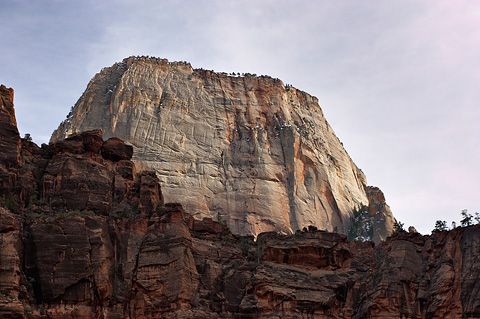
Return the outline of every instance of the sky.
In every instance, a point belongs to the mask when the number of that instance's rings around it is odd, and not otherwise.
[[[480,211],[480,1],[462,0],[352,0],[332,1],[280,0],[190,0],[178,1],[156,0],[83,1],[60,0],[0,0],[0,31],[2,35],[0,47],[0,84],[14,88],[17,121],[21,136],[29,132],[37,144],[48,143],[49,137],[84,91],[90,79],[103,68],[132,55],[144,55],[190,62],[194,68],[210,69],[219,72],[237,72],[269,75],[317,97],[328,121],[354,161],[365,172],[369,184],[380,187],[396,218],[407,226],[411,225],[424,234],[430,233],[436,220],[459,221],[462,208],[473,214]]]

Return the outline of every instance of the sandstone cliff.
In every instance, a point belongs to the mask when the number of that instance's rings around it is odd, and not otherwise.
[[[370,242],[349,242],[344,235],[317,230],[313,227],[287,236],[272,232],[259,234],[255,242],[252,235],[243,237],[232,234],[226,225],[207,218],[199,220],[186,213],[180,204],[163,204],[159,181],[153,172],[138,172],[131,159],[133,149],[115,137],[104,142],[99,131],[89,131],[41,148],[25,140],[14,134],[13,91],[8,91],[0,107],[1,112],[9,106],[10,116],[1,118],[12,125],[0,125],[0,137],[8,136],[9,153],[0,158],[1,185],[0,196],[0,317],[37,319],[84,318],[368,318],[480,318],[480,225],[424,236],[414,233],[395,234],[377,246]],[[382,195],[375,189],[369,189],[369,196],[376,199],[381,210]]]
[[[170,201],[181,202],[187,212],[198,218],[221,216],[236,234],[258,234],[265,231],[279,231],[290,233],[311,225],[330,231],[334,229],[346,234],[351,226],[354,208],[370,204],[366,190],[367,184],[364,174],[354,164],[326,120],[316,98],[268,76],[233,76],[192,68],[188,63],[169,62],[163,59],[132,57],[103,70],[94,77],[68,117],[53,134],[51,141],[58,141],[74,133],[101,128],[105,137],[118,137],[134,145],[134,160],[154,169],[160,178],[165,197]],[[371,210],[370,215],[373,221],[373,238],[377,243],[392,232],[394,219],[384,201],[382,210]]]
[[[20,137],[18,131],[13,105],[13,96],[14,92],[12,88],[8,89],[2,85],[0,89],[0,130],[2,133],[2,137],[0,140],[0,160],[8,167],[17,167],[19,163]]]
[[[19,214],[39,214],[83,212],[99,213],[105,215],[135,213],[141,216],[150,214],[163,199],[156,174],[152,171],[136,172],[134,164],[131,160],[133,148],[117,138],[111,138],[104,142],[101,130],[90,131],[72,135],[66,139],[50,145],[43,144],[41,148],[29,141],[20,138],[16,124],[13,102],[13,90],[1,86],[0,91],[0,144],[2,148],[0,159],[0,199],[2,205]]]
[[[104,216],[95,216],[36,219],[24,223],[15,215],[0,208],[0,279],[0,315],[4,318],[284,318],[371,318],[476,318],[480,317],[479,270],[480,226],[475,226],[424,236],[415,233],[396,234],[375,248],[373,243],[348,242],[344,235],[313,230],[286,236],[270,233],[260,234],[256,243],[251,238],[234,236],[223,226],[211,220],[194,220],[178,204],[167,204],[160,212],[138,219],[110,219]]]

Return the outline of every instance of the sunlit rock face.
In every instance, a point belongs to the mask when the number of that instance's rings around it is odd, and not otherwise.
[[[219,223],[209,218],[195,219],[177,203],[165,203],[156,173],[137,169],[131,159],[133,148],[114,136],[104,142],[101,132],[96,130],[75,134],[54,144],[39,146],[23,138],[16,147],[15,125],[0,125],[0,137],[11,137],[9,155],[0,158],[0,318],[111,318],[245,318],[369,318],[374,319],[395,318],[480,318],[480,225],[456,228],[450,231],[434,231],[429,237],[413,232],[397,232],[378,245],[371,242],[348,241],[347,236],[310,227],[289,236],[268,231],[255,237],[234,235],[221,219]],[[355,209],[352,225],[376,224],[376,217],[389,211],[379,188],[365,187],[371,205]],[[7,116],[2,116],[2,123],[14,123],[13,103]],[[0,111],[6,110],[5,98],[0,105]]]
[[[190,64],[145,57],[131,57],[102,70],[93,78],[67,118],[52,135],[52,141],[57,141],[75,133],[95,129],[102,129],[104,138],[119,137],[134,146],[134,160],[156,171],[160,179],[164,196],[168,201],[181,202],[187,212],[198,218],[221,216],[235,234],[255,234],[273,230],[287,233],[313,225],[321,229],[347,232],[351,223],[353,207],[370,204],[365,189],[367,183],[364,174],[353,162],[327,122],[316,98],[270,77],[249,75],[239,76],[192,68]],[[379,241],[392,232],[393,218],[388,208],[376,214],[373,239]]]

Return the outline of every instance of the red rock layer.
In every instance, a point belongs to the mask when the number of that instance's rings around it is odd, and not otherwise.
[[[479,280],[480,226],[461,228],[428,236],[416,234],[397,234],[375,248],[373,243],[348,242],[343,235],[314,230],[286,237],[272,233],[261,234],[255,243],[252,238],[236,237],[221,225],[210,220],[198,221],[187,215],[179,204],[168,204],[157,213],[137,219],[96,216],[36,219],[22,224],[16,215],[0,209],[1,260],[0,313],[6,318],[97,318],[100,313],[106,318],[299,318],[303,317],[314,318],[477,318],[480,314]]]
[[[132,162],[130,148],[117,138],[103,143],[99,130],[75,135],[64,141],[40,148],[30,142],[22,140],[20,146],[10,148],[10,155],[2,157],[0,163],[2,178],[0,217],[0,318],[309,318],[480,318],[480,225],[424,236],[414,233],[395,234],[376,247],[373,243],[348,242],[344,235],[319,231],[313,226],[307,231],[285,236],[274,233],[261,233],[254,242],[252,237],[233,236],[222,220],[219,224],[210,219],[196,220],[186,213],[180,204],[162,204],[162,195],[155,174],[148,172],[137,173]],[[372,196],[381,201],[381,194],[372,189]],[[19,139],[18,132],[10,140]],[[12,118],[3,122],[12,124]]]
[[[17,127],[13,104],[13,98],[14,92],[12,88],[8,89],[3,86],[0,89],[0,130],[2,133],[0,140],[0,161],[8,167],[17,167],[19,164],[20,138]]]

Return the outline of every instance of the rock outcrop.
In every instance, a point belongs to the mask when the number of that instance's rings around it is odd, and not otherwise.
[[[0,312],[3,318],[96,318],[101,314],[106,318],[298,318],[303,316],[310,318],[475,318],[480,317],[479,278],[480,226],[473,226],[427,236],[411,233],[397,234],[375,247],[372,242],[348,242],[344,235],[313,230],[286,236],[273,233],[261,233],[255,243],[251,237],[239,237],[212,220],[197,220],[186,214],[179,204],[168,204],[151,216],[137,219],[120,218],[114,219],[103,216],[80,216],[29,220],[22,226],[17,217],[0,208],[1,263]],[[22,237],[21,227],[28,237]]]
[[[1,120],[0,131],[5,152],[0,156],[0,196],[2,205],[14,212],[23,215],[31,215],[68,214],[87,213],[109,215],[135,214],[140,216],[149,215],[157,208],[158,203],[163,203],[163,198],[156,174],[152,171],[136,172],[135,165],[131,160],[133,147],[116,138],[111,138],[104,142],[101,130],[90,131],[72,135],[66,139],[50,145],[43,144],[41,148],[29,141],[20,138],[16,125],[12,99],[3,99],[4,96],[13,97],[13,89],[2,90],[2,103],[0,107]]]
[[[14,167],[18,167],[19,163],[20,138],[17,126],[13,105],[13,99],[14,93],[13,89],[7,89],[3,84],[0,90],[0,130],[2,133],[2,137],[0,140],[0,160],[7,168]]]
[[[178,204],[171,203],[163,204],[158,180],[153,172],[137,172],[131,159],[131,148],[119,139],[104,142],[99,131],[89,131],[41,148],[25,140],[7,156],[0,158],[0,170],[9,174],[7,180],[2,179],[0,214],[0,317],[28,319],[93,318],[349,318],[480,318],[480,225],[438,232],[426,237],[416,233],[396,233],[377,246],[372,242],[349,242],[345,235],[318,230],[313,226],[290,235],[269,232],[259,234],[256,238],[232,234],[224,220],[214,221],[210,218],[195,219]],[[369,194],[381,203],[383,194],[371,188]]]
[[[164,59],[132,57],[103,70],[94,77],[68,117],[53,134],[51,141],[58,141],[73,133],[102,128],[105,137],[118,137],[134,145],[134,160],[154,169],[160,178],[165,197],[172,201],[180,201],[188,212],[199,218],[221,215],[236,234],[256,234],[266,231],[278,231],[289,233],[310,225],[327,230],[337,229],[346,235],[351,225],[352,211],[356,206],[369,205],[364,174],[354,164],[326,120],[316,98],[268,76],[238,76],[192,68],[189,63],[170,62]],[[380,212],[372,239],[378,242],[392,232],[394,219],[388,208]]]

